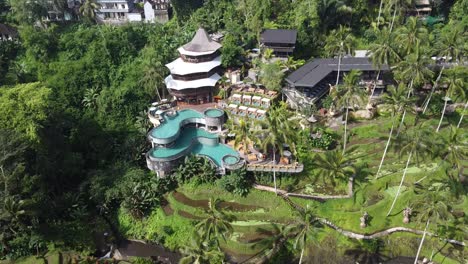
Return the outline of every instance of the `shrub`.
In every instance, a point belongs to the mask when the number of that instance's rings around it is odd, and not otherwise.
[[[232,171],[227,175],[221,178],[218,182],[220,187],[229,192],[242,196],[246,196],[249,192],[250,189],[252,185],[252,180],[248,177],[245,169],[243,167],[243,169]]]
[[[318,128],[314,134],[318,136],[315,137],[310,139],[310,144],[312,147],[327,150],[331,149],[335,142],[336,134],[332,132],[322,128]]]
[[[209,161],[209,160],[201,157],[193,156],[187,156],[182,164],[175,170],[174,175],[175,178],[179,184],[185,183],[190,180],[197,185],[204,183],[208,183],[213,182],[217,179],[216,171]]]

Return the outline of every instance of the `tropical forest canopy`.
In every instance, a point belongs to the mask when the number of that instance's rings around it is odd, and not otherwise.
[[[223,67],[238,67],[243,64],[245,51],[258,47],[260,32],[266,28],[298,29],[298,36],[294,59],[307,61],[313,58],[338,54],[333,47],[342,28],[348,28],[353,37],[353,49],[370,49],[381,55],[376,63],[396,65],[396,61],[406,60],[405,69],[415,69],[419,55],[429,58],[438,54],[439,40],[455,31],[464,43],[460,58],[467,55],[468,0],[434,1],[433,16],[441,19],[434,23],[424,22],[405,15],[412,6],[411,1],[393,1],[379,12],[380,1],[348,0],[173,0],[174,18],[164,25],[142,23],[119,26],[97,25],[92,18],[78,16],[76,22],[54,23],[44,21],[44,9],[41,1],[17,0],[0,0],[0,22],[15,26],[19,32],[18,41],[0,43],[0,209],[0,259],[21,257],[34,254],[52,244],[65,248],[77,250],[93,249],[92,233],[97,219],[102,216],[108,220],[122,208],[130,210],[136,218],[146,215],[163,198],[158,193],[143,197],[141,204],[133,198],[143,192],[163,193],[175,182],[158,180],[146,168],[144,153],[149,149],[145,135],[150,127],[145,110],[150,103],[167,94],[163,80],[170,72],[163,66],[178,57],[177,48],[189,41],[198,27],[202,26],[210,32],[220,31],[225,34]],[[421,87],[426,79],[434,79],[438,76],[422,73],[420,78],[410,71],[400,70],[395,78]],[[225,188],[236,189],[241,194],[245,192],[242,186],[249,185],[235,174],[224,179]],[[266,65],[265,74],[277,75],[278,69],[273,65]],[[387,39],[388,48],[395,51],[378,53],[383,47],[382,39]],[[191,174],[206,172],[202,163]],[[185,183],[184,173],[179,173],[178,183]],[[207,175],[201,182],[209,182],[211,176]],[[57,8],[67,7],[57,0]],[[273,80],[266,75],[265,82]]]

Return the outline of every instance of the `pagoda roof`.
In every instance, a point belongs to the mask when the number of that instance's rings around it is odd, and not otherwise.
[[[199,28],[196,33],[192,40],[188,43],[179,48],[178,51],[182,54],[192,56],[201,55],[205,55],[213,53],[223,46],[222,45],[212,40],[209,36],[205,29]]]
[[[205,62],[197,63],[193,63],[185,62],[183,59],[179,58],[170,63],[166,64],[166,67],[170,70],[171,74],[182,75],[184,75],[196,73],[203,73],[208,72],[217,67],[221,65],[221,56],[217,56],[214,60]]]
[[[180,90],[196,88],[207,87],[214,87],[218,81],[222,77],[218,74],[216,73],[214,74],[208,78],[204,78],[195,80],[188,81],[178,80],[173,79],[172,75],[169,75],[169,76],[165,78],[165,83],[167,88],[169,89]]]

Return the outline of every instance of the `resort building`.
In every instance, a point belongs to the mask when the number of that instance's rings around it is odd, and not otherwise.
[[[219,74],[221,67],[221,56],[220,52],[221,44],[212,40],[204,29],[200,28],[196,33],[193,39],[188,43],[178,49],[180,57],[174,61],[166,65],[171,74],[165,80],[166,86],[170,94],[176,98],[179,104],[201,104],[213,101],[214,88],[221,77]]]
[[[325,95],[329,92],[331,86],[335,85],[338,71],[338,58],[329,58],[325,59],[316,59],[311,61],[289,75],[286,79],[287,87],[282,89],[287,98],[289,103],[292,107],[297,109],[306,104],[315,104]],[[368,57],[346,57],[341,59],[339,83],[342,83],[343,78],[346,73],[352,70],[360,70],[362,79],[360,83],[370,93],[375,87],[374,96],[378,96],[384,91],[385,87],[383,79],[384,74],[389,71],[388,65],[381,65],[379,77],[377,80],[379,69],[372,63]]]
[[[191,109],[186,109],[178,111],[174,109],[168,104],[159,104],[161,105],[151,107],[149,112],[150,120],[155,126],[148,134],[148,138],[152,145],[152,149],[146,154],[147,165],[149,169],[156,172],[159,177],[164,177],[178,166],[183,161],[185,156],[192,154],[202,156],[208,159],[215,168],[219,174],[225,174],[227,170],[231,170],[238,169],[244,166],[244,162],[236,151],[232,148],[220,142],[219,134],[222,132],[222,127],[225,121],[225,114],[223,110],[214,108],[210,108],[201,113]]]
[[[430,15],[430,14],[432,11],[432,9],[431,0],[416,0],[414,3],[414,8],[410,9],[408,13],[410,14],[408,15],[413,15],[422,17]]]
[[[4,24],[0,24],[0,41],[10,41],[14,40],[18,38],[18,33],[16,29],[8,25]]]
[[[169,19],[169,15],[170,1],[168,0],[145,0],[144,5],[144,10],[145,22],[152,23],[158,22],[159,23],[166,23]]]
[[[297,30],[279,29],[265,29],[261,34],[260,39],[260,43],[261,49],[272,49],[276,57],[287,57],[292,55],[294,51],[295,46],[297,37]]]
[[[121,24],[125,23],[129,21],[129,14],[133,11],[134,7],[134,0],[97,0],[97,2],[100,6],[100,8],[96,14],[99,21],[104,23],[113,24]]]

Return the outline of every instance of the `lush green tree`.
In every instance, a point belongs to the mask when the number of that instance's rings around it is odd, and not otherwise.
[[[446,226],[449,219],[453,217],[450,213],[450,207],[449,207],[451,200],[449,196],[450,190],[447,186],[437,183],[430,186],[425,186],[421,193],[412,206],[417,209],[418,211],[417,221],[420,223],[425,223],[425,227],[424,229],[422,238],[417,251],[414,263],[417,264],[418,260],[430,223],[436,225],[443,221]]]
[[[342,57],[348,54],[353,55],[356,44],[356,40],[352,33],[350,28],[346,27],[340,25],[339,29],[334,30],[330,32],[330,34],[325,41],[326,43],[324,48],[328,56],[332,56],[333,55],[338,56],[338,62],[337,77],[335,85],[336,87],[338,84],[340,79],[341,61]]]
[[[318,219],[315,216],[311,207],[307,206],[304,210],[299,212],[298,216],[296,219],[297,222],[286,228],[291,230],[287,232],[295,233],[294,244],[294,249],[300,249],[301,251],[299,262],[301,264],[303,257],[305,248],[311,243],[318,241],[318,234],[320,230],[318,229],[320,226]]]
[[[453,68],[447,71],[446,72],[445,76],[442,80],[443,83],[447,84],[447,89],[446,94],[444,100],[444,105],[440,119],[437,127],[436,132],[439,132],[445,113],[449,97],[455,98],[456,97],[460,97],[464,99],[466,98],[466,91],[465,93],[468,77],[468,72],[465,66],[458,66],[460,67]]]
[[[175,0],[171,1],[171,3],[172,7],[173,6],[175,14],[179,23],[183,23],[183,21],[186,21],[196,9],[201,7],[203,4],[203,0]]]
[[[318,171],[318,175],[321,176],[324,181],[330,181],[334,185],[336,184],[336,180],[345,181],[355,177],[354,176],[356,169],[352,162],[353,159],[349,157],[339,149],[328,151],[322,154],[316,154],[314,158],[314,166]]]
[[[24,0],[9,0],[9,4],[14,15],[15,20],[19,24],[31,25],[46,18],[47,14],[47,4],[48,4],[47,0],[38,0],[34,1]]]
[[[186,156],[183,163],[174,171],[174,175],[177,180],[180,184],[184,183],[191,179],[193,179],[196,184],[215,182],[216,178],[216,171],[214,167],[207,158],[200,157],[192,155],[193,156]]]
[[[227,175],[223,176],[219,181],[220,186],[227,191],[230,192],[234,193],[241,196],[246,196],[249,192],[253,182],[253,178],[249,178],[245,169],[246,168],[243,168],[238,170],[232,171]]]
[[[376,174],[376,178],[378,178],[381,169],[385,159],[393,134],[395,126],[395,123],[401,114],[401,112],[411,108],[416,99],[412,98],[408,98],[406,94],[407,93],[403,84],[401,84],[396,87],[392,87],[388,88],[388,93],[384,94],[382,98],[383,103],[391,107],[391,111],[392,125],[388,137],[382,157]]]
[[[400,57],[395,47],[394,38],[394,34],[389,31],[387,27],[376,30],[376,38],[375,42],[371,43],[369,48],[370,52],[370,56],[373,63],[379,70],[378,74],[376,79],[378,79],[380,75],[380,70],[382,65],[386,65],[390,66],[400,60]]]
[[[206,243],[214,242],[219,250],[219,243],[220,239],[226,242],[226,236],[234,231],[230,222],[232,221],[232,217],[226,214],[217,208],[220,201],[219,199],[210,198],[208,205],[208,209],[204,212],[207,214],[207,217],[196,225],[196,228],[203,241],[208,242]]]
[[[260,79],[261,83],[267,87],[267,89],[277,91],[281,91],[283,79],[284,77],[284,73],[279,65],[275,63],[264,63],[261,65],[260,74]]]
[[[39,142],[40,138],[39,132],[45,120],[47,119],[53,105],[52,95],[51,90],[40,83],[30,83],[26,84],[22,84],[11,87],[3,87],[0,91],[0,112],[2,112],[0,119],[0,126],[3,128],[8,128],[25,135],[33,142]]]
[[[400,136],[396,141],[397,142],[396,149],[399,149],[400,156],[407,155],[407,160],[400,183],[398,187],[397,192],[389,210],[386,217],[388,217],[392,211],[401,192],[401,188],[405,179],[409,165],[414,154],[418,163],[420,159],[424,157],[429,153],[433,151],[433,149],[431,146],[432,134],[427,123],[421,122],[410,129]]]
[[[437,56],[444,57],[446,58],[446,61],[452,61],[456,63],[460,62],[462,59],[462,54],[464,49],[464,45],[466,41],[466,37],[462,33],[462,28],[457,25],[449,24],[442,29],[439,36],[438,35],[434,45],[434,49]],[[423,113],[425,113],[430,102],[434,92],[438,87],[439,82],[443,74],[446,64],[443,64],[439,72],[439,75],[434,83],[430,93],[425,102],[424,105]]]
[[[294,132],[295,124],[293,120],[291,120],[291,114],[287,110],[285,105],[275,106],[269,109],[268,113],[264,120],[260,123],[263,129],[259,133],[260,147],[266,152],[272,150],[273,163],[276,164],[276,155],[278,151],[281,156],[284,150],[284,144],[287,144],[293,147],[293,151],[295,152],[295,141],[296,135]],[[273,170],[273,175],[275,192],[277,188],[276,183],[276,170]]]
[[[96,22],[96,13],[99,8],[100,8],[100,4],[95,0],[85,0],[82,5],[81,5],[79,10],[82,16],[89,22]]]
[[[224,258],[224,254],[220,251],[216,249],[210,249],[206,242],[204,242],[198,233],[194,232],[191,237],[190,244],[186,245],[181,251],[185,256],[179,261],[179,264],[201,264],[218,263],[223,262]]]
[[[234,147],[237,148],[242,147],[242,151],[246,156],[250,151],[250,147],[258,141],[256,135],[256,125],[254,120],[247,117],[239,118],[238,117],[237,122],[232,120],[229,121],[228,126],[230,132],[235,134]]]
[[[347,131],[348,115],[350,107],[353,111],[356,107],[360,108],[364,104],[365,96],[365,90],[359,84],[361,73],[360,71],[352,70],[344,76],[344,84],[342,85],[335,86],[331,92],[330,92],[339,107],[345,108],[345,123],[343,141],[343,154],[346,150],[347,136]]]
[[[222,55],[222,63],[223,67],[228,68],[233,67],[237,67],[242,65],[242,60],[241,60],[243,53],[243,49],[239,41],[235,36],[231,34],[227,34],[224,38],[223,40]]]
[[[417,47],[425,46],[428,42],[428,33],[427,29],[423,26],[418,18],[414,17],[410,17],[406,22],[406,24],[398,28],[395,33],[395,41],[400,49],[400,53],[404,56],[415,52]]]

